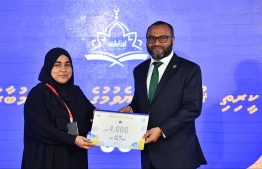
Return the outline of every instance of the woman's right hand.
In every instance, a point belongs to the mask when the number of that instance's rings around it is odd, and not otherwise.
[[[96,145],[92,143],[92,141],[85,137],[81,136],[77,136],[75,140],[75,145],[77,145],[79,147],[87,150]]]

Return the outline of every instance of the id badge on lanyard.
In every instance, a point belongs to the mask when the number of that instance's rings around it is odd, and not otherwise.
[[[71,122],[69,122],[67,126],[68,128],[68,133],[74,135],[79,135],[78,130],[77,122],[73,121]]]
[[[49,88],[61,99],[68,111],[70,121],[67,125],[69,135],[70,134],[75,135],[79,135],[78,130],[77,122],[72,120],[74,119],[73,118],[72,114],[70,110],[66,104],[63,100],[58,94],[54,88],[50,85],[48,83],[44,84]]]

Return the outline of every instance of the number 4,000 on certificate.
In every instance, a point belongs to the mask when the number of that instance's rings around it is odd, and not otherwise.
[[[131,149],[143,150],[145,140],[141,138],[146,132],[148,123],[149,115],[147,114],[127,113],[123,113],[107,111],[95,111],[94,116],[91,132],[89,138],[95,145],[100,146],[105,146],[122,148]]]

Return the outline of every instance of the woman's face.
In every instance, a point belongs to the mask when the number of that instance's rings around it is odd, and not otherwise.
[[[71,63],[67,56],[63,55],[60,55],[56,61],[51,71],[51,75],[55,81],[56,80],[59,83],[63,84],[67,82],[72,76],[72,68]]]

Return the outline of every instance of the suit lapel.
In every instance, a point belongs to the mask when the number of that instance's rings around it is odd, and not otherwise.
[[[159,84],[158,85],[155,93],[151,104],[152,104],[154,100],[158,95],[164,86],[171,76],[177,69],[178,66],[179,68],[179,58],[174,52],[174,54],[171,59],[161,79],[160,80]]]
[[[150,64],[151,60],[149,59],[146,63],[145,61],[145,66],[142,66],[142,69],[140,73],[141,77],[141,79],[140,77],[141,81],[140,83],[143,88],[140,92],[141,92],[141,96],[143,97],[142,100],[147,100],[146,107],[147,107],[146,110],[149,107],[150,103],[148,98],[147,87],[147,77],[148,71]]]

